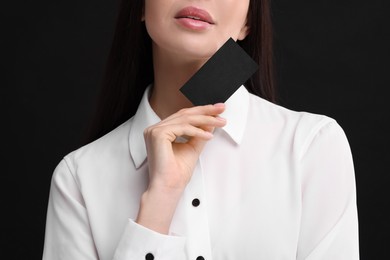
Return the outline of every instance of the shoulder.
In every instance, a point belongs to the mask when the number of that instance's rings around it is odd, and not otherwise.
[[[259,127],[268,127],[274,132],[279,134],[280,138],[289,138],[294,151],[301,158],[315,139],[331,139],[338,140],[339,145],[349,148],[345,134],[343,130],[336,120],[325,115],[318,114],[302,111],[295,111],[273,103],[254,95],[250,94],[250,102],[249,119],[253,122],[258,122]]]
[[[129,158],[129,147],[128,138],[133,119],[132,118],[100,138],[66,155],[59,165],[65,165],[77,180],[79,174],[90,174],[100,172],[100,171],[104,165],[112,165],[122,160]]]
[[[303,111],[295,111],[282,106],[271,102],[250,93],[250,111],[252,114],[252,116],[257,116],[263,120],[265,120],[268,122],[274,122],[293,123],[305,127],[311,127],[318,124],[320,122],[326,123],[330,122],[334,122],[335,120],[327,116]]]

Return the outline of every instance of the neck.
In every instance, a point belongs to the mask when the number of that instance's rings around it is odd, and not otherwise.
[[[192,103],[178,90],[192,77],[207,60],[206,59],[190,60],[177,59],[179,58],[177,54],[171,54],[157,49],[153,46],[154,82],[149,102],[156,114],[162,119],[163,119],[183,108],[193,107]]]

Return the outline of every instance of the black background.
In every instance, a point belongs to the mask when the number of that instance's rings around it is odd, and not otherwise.
[[[0,8],[1,30],[0,43],[1,77],[0,81],[1,127],[1,231],[1,254],[9,259],[40,259],[42,254],[47,201],[51,176],[55,167],[62,157],[80,145],[89,119],[94,109],[94,103],[101,80],[113,33],[118,0],[82,0],[55,1],[41,0],[37,1],[13,1],[3,2]],[[277,72],[281,104],[292,109],[324,114],[335,118],[344,129],[349,139],[355,161],[359,214],[361,259],[385,259],[389,242],[389,183],[390,134],[387,89],[390,85],[389,74],[389,5],[387,0],[327,0],[307,1],[273,0]]]

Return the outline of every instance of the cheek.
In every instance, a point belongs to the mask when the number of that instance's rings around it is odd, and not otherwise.
[[[146,28],[148,33],[152,39],[153,39],[161,37],[162,32],[161,28],[163,21],[161,14],[157,9],[155,5],[151,4],[149,5],[145,4],[145,11],[144,15]]]
[[[171,9],[173,5],[171,0],[146,0],[145,3],[144,15],[146,28],[148,33],[154,42],[159,41],[168,35],[171,29],[172,11]],[[135,0],[130,0],[133,1]]]
[[[232,0],[227,2],[229,3],[222,6],[224,6],[223,12],[221,12],[223,16],[223,21],[224,23],[229,25],[228,28],[231,32],[238,33],[246,24],[247,17],[249,5],[249,0]]]

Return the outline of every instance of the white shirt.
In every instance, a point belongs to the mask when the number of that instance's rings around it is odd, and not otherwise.
[[[69,154],[59,163],[53,175],[49,202],[43,260],[85,260],[89,259],[112,260],[141,260],[153,256],[155,260],[235,260],[248,259],[279,260],[286,259],[313,260],[317,259],[342,260],[359,259],[358,228],[354,171],[350,149],[343,131],[333,118],[307,113],[290,111],[251,94],[242,86],[226,103],[226,110],[221,116],[227,119],[227,126],[214,132],[214,138],[207,143],[197,163],[193,176],[178,205],[168,235],[159,234],[134,222],[139,209],[140,199],[148,184],[148,165],[143,133],[144,128],[161,121],[148,104],[148,89],[144,95],[137,112],[132,118],[100,139]]]

